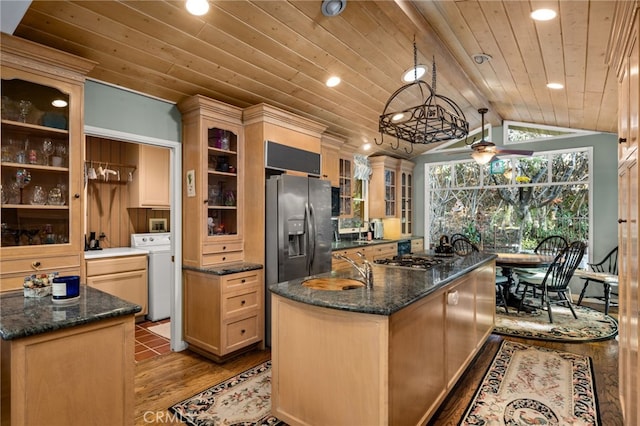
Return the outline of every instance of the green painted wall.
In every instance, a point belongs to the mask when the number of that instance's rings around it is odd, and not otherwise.
[[[94,81],[88,80],[85,85],[85,125],[108,129],[170,141],[181,142],[181,115],[175,104]]]
[[[515,149],[532,149],[536,151],[546,151],[584,147],[593,147],[593,200],[592,204],[593,220],[593,236],[592,259],[598,261],[604,257],[610,249],[617,245],[618,226],[617,153],[617,136],[613,134],[598,134],[594,135],[525,144],[509,145]],[[424,154],[413,159],[416,164],[414,171],[414,193],[415,207],[414,228],[417,235],[424,235],[425,220],[424,215],[425,190],[424,167],[425,163],[447,161],[466,158],[467,154],[462,154],[458,156],[439,154]],[[503,134],[502,127],[494,127],[492,131],[492,141],[498,145],[502,144]]]

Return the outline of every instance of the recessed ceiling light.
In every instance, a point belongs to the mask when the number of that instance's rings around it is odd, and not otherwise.
[[[68,104],[68,102],[63,99],[56,99],[52,101],[52,105],[55,107],[60,108],[66,107]]]
[[[403,81],[408,83],[416,81],[420,79],[426,72],[426,65],[419,64],[414,67],[412,67],[404,72],[402,79]]]
[[[340,77],[336,76],[333,76],[328,79],[327,78],[326,85],[329,87],[334,87],[338,85],[341,81]]]
[[[483,53],[476,53],[471,56],[475,63],[480,64],[482,64],[491,60],[493,56]]]
[[[392,116],[392,121],[394,122],[398,122],[404,119],[405,118],[405,114],[403,113],[398,113]]]
[[[564,87],[564,85],[560,83],[549,82],[546,86],[551,89],[563,89]]]
[[[209,5],[208,0],[186,0],[186,8],[188,12],[196,16],[200,16],[206,14],[209,9]]]
[[[545,21],[550,20],[555,18],[557,14],[554,10],[548,9],[540,9],[533,11],[530,15],[532,19],[539,21]]]
[[[324,16],[329,16],[329,17],[338,15],[345,9],[346,5],[346,0],[323,0],[321,7],[322,12]]]

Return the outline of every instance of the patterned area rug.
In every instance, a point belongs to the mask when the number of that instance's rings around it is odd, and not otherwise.
[[[505,313],[502,307],[496,308],[496,326],[493,333],[523,338],[569,342],[586,342],[613,339],[617,334],[619,328],[615,319],[597,310],[581,306],[574,306],[578,319],[574,318],[568,308],[560,306],[552,306],[554,323],[549,323],[547,311],[539,309],[532,313],[516,312],[515,308],[509,308],[509,314]]]
[[[284,423],[270,414],[271,404],[271,361],[267,361],[215,386],[170,407],[169,411],[177,415],[189,425],[200,426],[267,426],[284,425]]]
[[[600,425],[600,421],[591,361],[590,357],[507,341],[503,342],[462,420],[459,426],[474,425],[542,425],[575,426]]]

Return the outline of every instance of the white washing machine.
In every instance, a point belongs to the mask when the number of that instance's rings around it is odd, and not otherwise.
[[[147,318],[152,321],[157,321],[170,317],[174,265],[172,258],[171,233],[143,233],[143,234],[131,234],[131,247],[148,251],[148,311]]]

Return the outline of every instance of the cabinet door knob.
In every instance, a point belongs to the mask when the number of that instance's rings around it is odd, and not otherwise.
[[[245,334],[246,330],[244,329],[242,329],[241,332],[241,334]]]
[[[32,267],[35,269],[39,269],[41,265],[41,262],[39,261],[36,261],[32,262]]]
[[[77,199],[81,198],[80,197],[80,195],[81,194],[78,193],[74,194],[74,198]]]
[[[241,305],[245,305],[246,301],[244,300],[242,300],[241,303]]]
[[[206,204],[208,203],[208,199],[205,199],[203,203]]]
[[[225,261],[226,259],[226,257],[223,257],[222,260]]]
[[[618,142],[619,144],[626,143],[627,141],[627,139],[625,138],[619,138]]]
[[[621,223],[625,223],[628,221],[625,219],[618,219],[618,223],[621,224]]]
[[[223,250],[226,250],[226,246],[223,246]]]
[[[241,283],[245,283],[245,281],[247,280],[243,279],[242,278]]]

